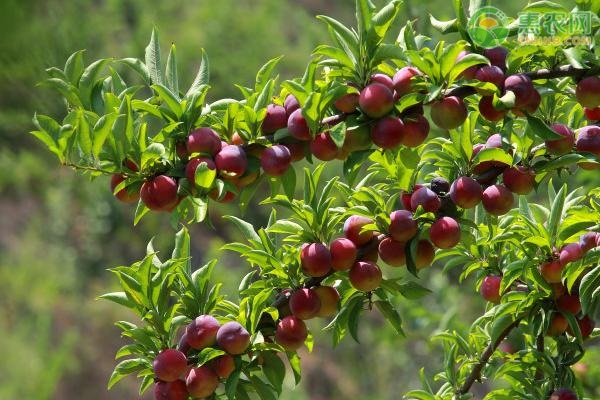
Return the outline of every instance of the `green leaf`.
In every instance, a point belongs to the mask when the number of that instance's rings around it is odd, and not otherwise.
[[[472,53],[465,56],[455,63],[450,72],[448,76],[448,79],[450,83],[454,82],[458,77],[461,73],[470,67],[477,65],[489,65],[489,60],[485,57],[478,54]]]
[[[118,117],[118,113],[111,113],[102,116],[96,123],[93,128],[92,155],[97,158],[98,157],[107,138],[110,133],[114,123]]]
[[[526,114],[526,116],[529,126],[536,135],[541,138],[545,140],[549,140],[562,138],[562,136],[555,132],[549,127],[539,118],[530,114]]]
[[[276,67],[279,62],[284,56],[280,56],[270,60],[261,67],[256,76],[255,85],[255,92],[261,92],[267,84],[272,77],[273,79],[273,73]]]
[[[75,86],[61,79],[55,78],[50,78],[40,83],[40,87],[41,86],[49,87],[59,92],[67,101],[69,103],[75,106],[83,106],[79,91],[77,89]]]
[[[329,133],[331,138],[338,148],[339,150],[344,144],[344,143],[346,135],[346,131],[347,127],[345,122],[343,122],[336,125],[330,129]]]
[[[438,31],[443,34],[453,33],[458,32],[458,22],[456,18],[448,21],[443,21],[437,20],[434,16],[430,14],[430,24]]]
[[[179,99],[179,91],[178,76],[176,56],[176,49],[175,44],[172,44],[168,57],[167,61],[166,72],[166,85],[175,96]]]
[[[261,241],[259,236],[256,232],[254,228],[251,224],[236,217],[227,215],[223,217],[225,219],[235,223],[238,228],[241,232],[244,238],[255,241],[255,242],[260,243]]]
[[[275,353],[271,352],[262,352],[261,354],[264,359],[263,370],[265,375],[278,394],[281,394],[283,382],[285,377],[286,370],[283,361]]]
[[[188,90],[185,96],[187,98],[191,98],[193,95],[201,93],[204,87],[209,84],[210,75],[209,72],[209,62],[208,57],[204,49],[201,49],[201,63],[197,74],[192,84]]]
[[[159,143],[152,143],[144,150],[141,156],[141,166],[142,170],[144,169],[153,162],[164,157],[166,153],[166,149],[163,144]]]
[[[284,192],[289,200],[293,200],[295,194],[296,186],[296,172],[294,168],[290,166],[281,178],[280,178],[283,186]]]
[[[488,148],[483,150],[482,150],[474,157],[472,161],[473,165],[477,165],[483,162],[492,161],[500,162],[508,165],[512,165],[513,159],[511,155],[502,149],[498,148]]]
[[[332,18],[322,15],[320,15],[316,18],[326,23],[330,29],[330,33],[332,32],[336,35],[332,35],[334,38],[347,53],[352,58],[358,56],[359,50],[359,44],[357,35],[340,22]]]
[[[89,122],[84,111],[80,109],[78,112],[78,119],[77,140],[83,154],[87,155],[92,152],[92,136]]]
[[[79,82],[80,96],[85,106],[89,109],[92,104],[92,92],[94,87],[100,78],[99,79],[99,74],[108,63],[112,61],[112,59],[102,59],[96,61],[88,66],[84,71]]]
[[[287,352],[286,354],[288,358],[289,363],[294,375],[295,383],[297,385],[300,383],[301,379],[301,360],[300,356],[296,353]]]
[[[400,293],[400,294],[408,299],[418,299],[423,297],[433,292],[432,291],[420,285],[414,281],[408,281],[398,284]]]
[[[196,167],[195,174],[195,184],[196,186],[206,190],[211,188],[216,178],[216,170],[209,168],[206,162],[202,162]]]
[[[161,100],[165,103],[169,110],[171,110],[178,119],[183,114],[183,110],[179,100],[177,96],[169,89],[165,86],[160,84],[155,84],[151,86],[158,95]]]
[[[392,326],[396,331],[399,334],[403,336],[405,335],[402,327],[402,321],[400,316],[396,309],[387,301],[378,300],[374,302],[374,303],[378,309],[385,318]]]
[[[375,7],[373,5],[370,0],[355,0],[356,8],[356,18],[358,27],[359,37],[366,38],[368,30],[371,28],[372,12]]]
[[[150,41],[145,50],[145,63],[148,69],[148,73],[152,84],[164,85],[165,81],[162,70],[161,62],[160,47],[157,29],[153,28]]]
[[[493,107],[498,110],[504,110],[514,108],[516,99],[515,93],[509,90],[503,96],[499,97],[495,94],[494,95],[492,102]]]
[[[125,292],[111,292],[113,293],[108,293],[100,296],[96,299],[102,299],[107,300],[126,307],[130,309],[136,309],[136,304],[128,298]]]
[[[563,185],[557,194],[550,208],[551,212],[547,224],[547,229],[549,233],[550,238],[553,245],[556,243],[558,228],[561,222],[567,192],[566,185]]]
[[[147,67],[140,59],[134,58],[125,58],[118,61],[127,66],[137,73],[142,79],[147,86],[151,85],[152,83],[149,72]]]
[[[114,385],[126,376],[133,373],[138,372],[146,368],[147,368],[147,364],[144,360],[140,358],[136,358],[122,361],[116,366],[109,380],[108,385],[108,389],[112,388]]]
[[[71,55],[66,62],[64,71],[65,75],[71,84],[77,86],[85,68],[84,64],[83,57],[84,50],[79,50]]]
[[[390,27],[395,20],[398,13],[403,0],[393,0],[385,6],[372,17],[373,30],[377,35],[380,40],[384,38]]]

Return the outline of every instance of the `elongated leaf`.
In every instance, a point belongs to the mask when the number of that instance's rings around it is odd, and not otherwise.
[[[64,72],[66,77],[69,81],[73,85],[77,86],[80,79],[83,73],[85,68],[83,58],[83,54],[85,50],[79,50],[71,55],[66,62]]]
[[[102,59],[96,61],[88,66],[84,71],[79,81],[80,96],[86,108],[90,108],[92,104],[92,93],[93,89],[96,84],[101,78],[99,76],[103,69],[113,59]]]
[[[566,197],[566,185],[561,187],[554,200],[550,208],[551,212],[547,223],[547,227],[552,244],[556,243],[558,228],[563,214],[565,201]]]
[[[173,43],[170,50],[167,61],[166,72],[166,85],[175,96],[179,99],[179,89],[178,76],[176,56],[176,48]]]
[[[209,74],[209,62],[208,57],[204,49],[201,49],[201,63],[197,74],[192,84],[184,97],[189,98],[196,94],[202,93],[203,87],[209,84],[210,75]]]
[[[235,223],[242,234],[244,238],[256,241],[258,244],[261,241],[253,226],[249,223],[238,218],[234,216],[224,216],[224,218]]]
[[[530,114],[526,114],[527,120],[530,127],[535,134],[541,138],[545,140],[549,140],[562,138],[562,136],[555,132],[549,127],[539,118]]]
[[[268,85],[269,80],[273,78],[273,73],[276,67],[279,62],[284,56],[280,56],[270,60],[261,67],[256,76],[255,88],[255,92],[261,92],[267,83]]]
[[[145,61],[152,84],[157,84],[164,85],[165,81],[164,76],[162,71],[160,49],[158,34],[157,30],[153,28],[150,41],[145,50]]]

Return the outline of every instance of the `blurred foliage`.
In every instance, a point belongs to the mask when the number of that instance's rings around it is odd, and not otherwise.
[[[94,297],[111,289],[105,268],[131,262],[143,255],[145,244],[154,234],[156,248],[166,250],[173,232],[164,216],[156,214],[132,228],[132,210],[112,200],[106,179],[93,182],[57,165],[28,133],[33,110],[56,115],[61,108],[55,95],[36,86],[46,67],[63,64],[70,53],[85,47],[87,58],[141,56],[153,24],[159,28],[163,40],[177,42],[180,74],[190,82],[197,68],[199,49],[204,46],[211,61],[212,98],[238,95],[233,83],[248,84],[264,61],[281,54],[286,55],[278,71],[285,79],[302,73],[314,44],[327,41],[325,28],[312,17],[326,13],[349,23],[353,18],[353,0],[233,0],[205,1],[91,0],[3,0],[0,16],[0,160],[0,283],[0,328],[3,333],[0,342],[0,399],[109,399],[137,397],[136,381],[128,381],[109,392],[104,389],[114,363],[111,356],[122,341],[111,321],[125,318],[107,304],[94,301]],[[399,338],[378,316],[372,315],[360,330],[361,344],[347,341],[332,350],[323,334],[313,354],[303,356],[306,374],[300,388],[289,392],[289,399],[393,399],[409,388],[418,386],[418,365],[430,372],[438,370],[441,357],[436,357],[436,344],[430,341],[431,334],[441,329],[465,330],[471,320],[484,309],[476,293],[468,293],[456,285],[457,277],[447,277],[438,270],[429,270],[423,280],[434,293],[417,301],[401,300],[407,338]],[[234,296],[245,265],[235,254],[217,252],[221,245],[237,237],[237,232],[220,218],[227,208],[210,212],[215,229],[197,225],[191,230],[195,266],[217,256],[222,260],[215,279],[224,282],[227,293]],[[430,11],[440,19],[453,13],[447,0],[424,1],[406,0],[401,20],[416,19],[419,31],[433,35],[427,20]],[[600,380],[600,368],[593,360],[598,358],[598,349],[590,351],[582,363],[581,373],[592,390]],[[264,223],[266,209],[254,208],[249,219],[258,224]],[[491,2],[510,14],[521,5],[495,1]],[[597,179],[590,172],[578,175],[581,183]],[[334,175],[340,165],[333,163],[327,174]]]

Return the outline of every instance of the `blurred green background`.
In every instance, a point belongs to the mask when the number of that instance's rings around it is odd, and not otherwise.
[[[97,295],[114,289],[114,281],[105,268],[129,263],[143,256],[146,243],[155,235],[157,247],[168,253],[174,233],[166,215],[153,214],[136,227],[132,226],[133,209],[114,201],[109,191],[107,177],[91,181],[61,166],[29,133],[33,112],[59,116],[63,112],[61,100],[53,93],[35,85],[45,77],[44,68],[62,65],[71,52],[86,48],[86,61],[108,57],[142,57],[153,24],[159,29],[164,50],[172,42],[176,42],[181,76],[188,85],[195,75],[201,46],[207,50],[211,65],[211,99],[238,96],[233,83],[250,85],[258,68],[271,57],[286,55],[278,70],[284,79],[301,74],[315,44],[328,41],[326,30],[313,16],[326,13],[350,25],[353,20],[354,0],[171,0],[162,2],[146,0],[2,0],[0,18],[0,236],[0,357],[0,399],[138,399],[136,379],[126,379],[108,393],[105,385],[115,364],[113,355],[123,342],[112,322],[131,317],[109,303],[94,300]],[[419,388],[418,371],[422,365],[430,375],[441,369],[441,349],[429,340],[431,333],[447,328],[464,331],[484,307],[477,294],[456,285],[456,277],[449,279],[437,269],[423,273],[425,283],[435,293],[418,301],[405,301],[401,306],[407,338],[397,337],[376,312],[363,317],[360,345],[348,340],[334,350],[326,333],[318,333],[314,355],[303,354],[304,382],[293,390],[291,381],[283,399],[398,399],[405,390]],[[226,289],[235,299],[238,281],[247,267],[237,256],[217,251],[224,242],[243,238],[219,217],[225,213],[239,214],[234,205],[210,210],[215,229],[197,225],[192,229],[194,264],[201,265],[214,256],[222,258],[215,277],[225,283]],[[433,34],[427,22],[430,11],[440,19],[451,17],[451,3],[446,0],[426,1],[407,0],[397,28],[408,19],[416,20],[420,33]],[[270,210],[257,206],[247,218],[261,224]],[[515,1],[498,6],[512,15],[524,2]],[[585,378],[589,383],[600,382],[600,371],[591,367]],[[337,174],[336,165],[330,167],[330,175]],[[485,387],[479,387],[478,397],[485,393]],[[310,325],[317,330],[319,321]]]

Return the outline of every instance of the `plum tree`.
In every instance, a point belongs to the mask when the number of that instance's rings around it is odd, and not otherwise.
[[[368,116],[372,118],[379,118],[387,114],[392,110],[394,103],[394,99],[393,92],[385,85],[378,83],[372,83],[364,88],[360,93],[359,102],[360,109]]]
[[[290,114],[287,123],[287,127],[290,134],[295,138],[299,140],[307,141],[313,139],[311,134],[306,120],[302,114],[302,109],[299,108]]]
[[[493,96],[482,96],[479,102],[479,106],[478,108],[481,115],[486,119],[493,122],[500,121],[506,116],[507,112],[506,110],[500,110],[495,108],[493,104]]]
[[[551,126],[551,130],[564,137],[559,139],[552,139],[546,140],[545,144],[547,150],[550,154],[559,155],[565,154],[571,151],[575,143],[575,135],[573,131],[567,126],[563,124],[555,124]]]
[[[515,101],[514,105],[519,108],[526,106],[534,95],[535,89],[531,80],[527,75],[521,74],[515,74],[507,77],[504,82],[504,88],[506,91],[510,91],[514,93],[515,97]]]
[[[440,248],[445,249],[451,248],[457,245],[460,240],[460,227],[456,220],[450,217],[445,216],[437,220],[432,224],[429,232],[430,238],[434,245]]]
[[[373,223],[371,219],[367,217],[357,215],[353,215],[348,218],[345,222],[343,228],[344,236],[348,239],[352,241],[356,246],[361,246],[366,244],[374,237],[374,232],[366,230],[363,230],[363,226]]]
[[[558,310],[562,312],[567,312],[576,315],[581,311],[581,304],[578,295],[565,294],[558,298],[556,302]]]
[[[484,207],[487,212],[493,215],[499,216],[507,213],[512,207],[514,200],[513,193],[504,186],[496,184],[485,189],[482,194],[482,202]]]
[[[239,177],[243,175],[248,165],[248,162],[246,154],[242,147],[234,145],[226,145],[215,155],[215,164],[220,173],[220,174],[232,177]]]
[[[225,354],[218,357],[210,361],[210,367],[220,379],[227,379],[235,370],[235,361],[233,357],[229,354]]]
[[[346,238],[339,238],[332,241],[329,247],[331,259],[331,266],[335,271],[349,270],[355,262],[358,254],[357,248],[353,241]]]
[[[340,298],[339,292],[334,287],[328,286],[319,286],[313,289],[313,291],[318,297],[320,301],[320,306],[318,311],[316,315],[320,317],[329,317],[333,316],[337,313],[339,304]]]
[[[313,290],[308,288],[305,288],[294,291],[290,297],[289,303],[290,309],[293,315],[303,320],[310,319],[318,315],[321,305],[321,301],[319,295]]]
[[[532,191],[535,185],[535,173],[531,169],[520,165],[518,165],[504,170],[502,174],[503,184],[512,192],[521,195],[527,195]]]
[[[328,132],[322,132],[315,137],[310,143],[310,149],[312,154],[318,159],[324,161],[330,161],[336,158],[338,154],[338,147],[333,141],[331,137]]]
[[[549,400],[578,400],[577,395],[571,390],[567,388],[561,388],[556,390],[551,394]]]
[[[434,102],[431,107],[431,118],[437,126],[443,129],[454,129],[458,127],[466,120],[468,111],[462,98],[454,96],[450,96]]]
[[[304,322],[300,319],[294,316],[288,316],[281,319],[277,325],[275,336],[275,341],[285,349],[289,351],[295,351],[303,345],[308,336],[308,331]]]
[[[401,242],[389,237],[382,240],[379,244],[378,250],[380,258],[387,264],[393,267],[397,267],[402,266],[406,264],[406,257],[405,250],[406,244],[405,242]]]
[[[177,190],[178,186],[176,181],[171,177],[164,175],[160,175],[143,183],[140,192],[140,198],[149,209],[159,211],[170,211],[177,205],[178,199]]]
[[[137,202],[140,197],[140,193],[136,191],[131,191],[126,188],[121,189],[115,193],[117,186],[126,180],[125,176],[121,174],[114,174],[111,178],[110,185],[110,189],[116,198],[125,203],[130,203]]]
[[[219,323],[212,315],[200,315],[193,320],[186,328],[185,332],[187,344],[192,348],[199,350],[212,346],[216,343],[216,335],[220,327]]]
[[[507,48],[503,46],[499,46],[483,50],[483,55],[489,60],[491,64],[498,67],[505,72],[507,68],[507,59],[509,52]]]
[[[290,166],[292,161],[292,155],[288,147],[284,145],[275,145],[266,149],[262,152],[260,161],[261,167],[265,173],[271,176],[280,176],[284,174]]]
[[[413,78],[416,76],[421,75],[420,71],[414,67],[408,66],[400,69],[394,74],[393,79],[393,88],[395,91],[397,96],[400,97],[413,91],[414,87],[414,82]]]
[[[287,122],[288,116],[286,110],[283,106],[273,104],[269,104],[266,109],[266,114],[264,119],[261,125],[261,132],[268,134],[273,133],[280,129],[287,127]]]
[[[349,93],[342,96],[335,101],[334,106],[341,112],[349,114],[355,112],[359,104],[359,93]]]
[[[561,335],[566,332],[568,326],[568,322],[566,318],[560,313],[554,313],[550,321],[546,335],[552,337]]]
[[[201,153],[210,156],[216,155],[221,149],[221,140],[218,134],[213,129],[205,127],[201,127],[192,131],[187,138],[186,145],[187,154]]]
[[[600,77],[595,76],[591,76],[583,79],[579,81],[576,87],[575,94],[578,102],[582,105],[589,108],[595,108],[600,106]]]
[[[330,252],[325,245],[318,243],[312,243],[310,244],[305,244],[302,249],[301,254],[301,264],[302,270],[306,275],[316,277],[324,276],[330,271],[332,264],[332,257]]]
[[[494,65],[488,66],[483,66],[478,69],[475,75],[475,79],[484,82],[488,82],[493,84],[500,90],[504,89],[504,84],[505,76],[503,71],[498,67]],[[477,90],[483,94],[491,94],[486,91],[479,89]]]
[[[488,301],[496,304],[500,303],[501,297],[500,288],[502,277],[495,275],[487,275],[483,280],[480,287],[480,293],[483,298]]]
[[[466,209],[474,207],[481,202],[482,198],[483,190],[480,184],[475,179],[465,176],[458,178],[452,183],[449,194],[454,203],[459,206]]]
[[[457,286],[463,300],[478,283],[481,297],[489,302],[482,316],[473,316],[470,328],[452,320],[435,338],[442,341],[439,363],[445,372],[423,371],[423,390],[406,393],[405,398],[473,398],[473,383],[481,380],[485,398],[548,398],[558,387],[577,387],[579,398],[585,390],[568,370],[586,351],[599,309],[600,194],[595,190],[594,171],[577,180],[578,170],[600,167],[598,95],[599,56],[592,46],[520,46],[509,29],[508,44],[483,50],[474,32],[463,23],[474,16],[482,2],[454,1],[455,17],[445,22],[431,17],[430,26],[457,39],[432,41],[416,31],[413,22],[398,26],[400,0],[390,0],[380,11],[369,0],[356,0],[357,25],[351,28],[329,17],[319,17],[326,24],[332,43],[316,46],[303,76],[280,81],[278,58],[268,61],[249,85],[236,85],[240,96],[217,100],[210,91],[207,54],[189,90],[180,90],[173,46],[164,70],[157,32],[154,30],[143,61],[133,58],[100,60],[86,65],[81,52],[75,53],[63,68],[50,68],[46,84],[64,96],[63,120],[36,114],[34,134],[63,164],[90,176],[111,176],[111,190],[120,201],[137,201],[133,223],[143,218],[167,218],[156,211],[168,211],[172,227],[180,227],[170,256],[157,252],[150,242],[144,259],[113,269],[121,290],[100,296],[128,309],[137,321],[117,324],[129,342],[117,354],[123,358],[109,379],[110,387],[131,372],[141,377],[141,392],[154,385],[155,399],[284,397],[285,371],[301,374],[298,351],[305,342],[313,350],[313,339],[303,319],[321,316],[330,318],[327,331],[336,344],[349,335],[356,338],[364,313],[377,312],[400,334],[405,321],[417,315],[424,320],[419,326],[435,326],[436,314],[411,311],[410,302],[435,291],[426,287]],[[190,225],[207,221],[220,229],[226,223],[239,228],[239,241],[224,244],[222,250],[240,254],[246,269],[233,301],[211,277],[221,257],[196,267],[191,254],[207,244],[192,241]],[[220,203],[238,201],[244,219],[228,214],[220,224]],[[514,335],[522,337],[519,346],[513,346],[510,358],[497,352]],[[592,8],[584,1],[574,10],[587,13]],[[558,5],[527,5],[524,11]],[[449,306],[455,297],[438,294]],[[436,385],[429,385],[426,376],[436,376]]]
[[[562,271],[564,266],[561,264],[559,260],[552,260],[544,262],[540,265],[540,272],[544,279],[549,283],[560,283],[561,281]]]
[[[422,187],[414,192],[411,196],[410,204],[412,209],[415,210],[420,206],[427,212],[437,212],[441,206],[441,201],[436,193],[426,187]]]
[[[396,210],[391,213],[390,216],[389,235],[395,240],[401,242],[405,242],[413,238],[418,233],[418,224],[413,218],[413,213],[406,210]]]
[[[218,376],[207,366],[202,366],[197,368],[192,368],[186,376],[186,385],[188,393],[192,396],[198,398],[204,398],[213,394],[216,390],[219,384]]]
[[[166,382],[172,382],[177,380],[187,369],[187,359],[184,353],[175,349],[166,349],[158,354],[152,363],[154,374],[158,380]]]
[[[159,381],[154,384],[154,396],[155,400],[187,400],[189,396],[186,385],[185,381],[179,379],[172,382],[167,382]]]
[[[421,114],[411,114],[403,118],[403,133],[401,136],[401,144],[407,147],[414,148],[420,146],[426,139],[429,133],[430,127],[428,120]]]
[[[372,125],[371,132],[371,138],[374,144],[384,149],[392,149],[398,147],[403,142],[405,134],[405,126],[400,118],[390,116],[379,120]]]
[[[218,346],[229,354],[234,355],[244,354],[250,343],[250,334],[242,325],[235,321],[229,321],[221,326],[217,332],[216,339]]]
[[[349,279],[352,286],[358,290],[365,292],[369,292],[379,287],[382,280],[382,272],[378,265],[373,262],[367,261],[360,261],[355,263],[349,272]]]

